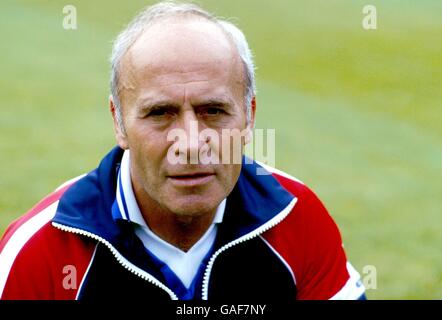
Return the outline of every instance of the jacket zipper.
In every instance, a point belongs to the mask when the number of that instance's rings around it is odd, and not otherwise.
[[[212,256],[209,261],[204,274],[202,288],[202,300],[208,300],[208,285],[213,265],[216,259],[221,253],[234,246],[244,242],[252,239],[274,227],[287,217],[287,215],[291,212],[297,201],[297,198],[294,198],[289,204],[286,208],[269,221],[260,227],[245,235],[237,239],[232,241],[218,249]]]
[[[208,285],[213,265],[217,257],[223,252],[239,244],[252,239],[274,227],[287,217],[297,202],[297,198],[294,198],[286,208],[265,224],[249,233],[223,246],[212,255],[209,261],[204,274],[202,288],[202,300],[208,300]],[[168,293],[172,300],[178,300],[177,295],[169,288],[145,271],[139,268],[131,263],[111,245],[108,241],[97,235],[84,230],[67,226],[52,221],[53,226],[63,231],[82,235],[96,240],[103,244],[109,249],[116,259],[123,267],[137,276],[153,284]]]
[[[86,236],[93,239],[98,241],[103,244],[109,249],[116,259],[123,267],[137,276],[149,282],[167,292],[172,300],[178,300],[177,296],[174,292],[151,275],[145,271],[139,268],[130,262],[121,254],[117,251],[115,247],[111,245],[108,241],[102,238],[95,234],[76,228],[70,227],[54,222],[53,221],[52,225],[60,230],[81,235]]]

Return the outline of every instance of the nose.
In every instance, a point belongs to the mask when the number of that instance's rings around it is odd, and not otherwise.
[[[198,118],[194,111],[195,110],[186,110],[182,115],[179,126],[183,129],[186,135],[187,139],[187,143],[179,149],[180,157],[185,157],[188,164],[199,164],[199,154],[202,147],[208,142],[203,139],[200,139],[200,132],[203,128],[203,124],[198,121]]]

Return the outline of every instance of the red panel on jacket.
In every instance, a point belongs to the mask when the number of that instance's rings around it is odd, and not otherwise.
[[[306,299],[310,300],[321,299],[328,299],[335,295],[345,284],[349,278],[346,266],[347,260],[343,248],[340,234],[336,225],[321,202],[311,190],[303,184],[275,174],[274,175],[285,188],[299,199],[292,211],[280,224],[266,232],[263,236],[288,264],[295,276],[297,289],[297,299]]]

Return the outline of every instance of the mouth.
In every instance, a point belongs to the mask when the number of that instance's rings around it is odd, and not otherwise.
[[[215,176],[215,174],[211,172],[197,172],[193,173],[189,173],[172,175],[167,176],[168,179],[174,184],[178,186],[189,187],[201,185],[205,184],[211,181]]]

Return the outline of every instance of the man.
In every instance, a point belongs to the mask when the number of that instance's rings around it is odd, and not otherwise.
[[[235,162],[234,152],[242,154],[254,123],[256,107],[253,60],[246,41],[241,31],[230,23],[219,20],[195,5],[164,2],[146,9],[119,35],[113,47],[110,106],[118,145],[101,162],[97,169],[60,187],[7,229],[0,245],[0,294],[3,299],[123,299],[151,301],[170,299],[190,299],[268,301],[290,301],[296,299],[356,299],[365,295],[357,273],[346,260],[338,229],[318,198],[304,184],[285,174],[242,157]],[[222,143],[216,140],[226,132],[241,132],[239,143],[234,144],[234,134]]]

